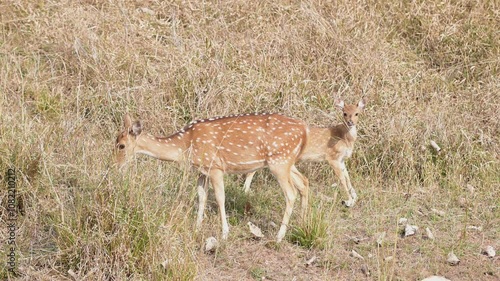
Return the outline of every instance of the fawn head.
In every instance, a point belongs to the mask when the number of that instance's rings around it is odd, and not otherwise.
[[[127,160],[135,153],[136,143],[137,137],[141,134],[142,130],[142,124],[138,121],[132,123],[130,116],[128,114],[124,116],[124,130],[117,136],[115,146],[115,151],[116,161],[119,167],[123,167]]]
[[[345,105],[344,101],[342,100],[336,100],[335,102],[335,106],[342,110],[343,114],[344,122],[348,128],[352,127],[356,125],[358,121],[358,117],[360,113],[362,113],[364,108],[366,104],[366,102],[365,98],[362,98],[358,103],[357,105]]]

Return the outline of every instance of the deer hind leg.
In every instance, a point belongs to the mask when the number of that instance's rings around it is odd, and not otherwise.
[[[255,172],[248,173],[246,176],[245,182],[244,185],[244,192],[247,193],[251,190],[250,189],[251,183],[256,172],[254,171]]]
[[[347,183],[349,181],[348,176],[346,178],[347,171],[344,163],[340,161],[334,160],[329,160],[329,162],[332,167],[333,168],[336,175],[339,179],[341,184],[345,191],[348,197],[348,200],[342,202],[346,207],[350,207],[354,205],[355,201],[351,194],[349,187]]]
[[[296,189],[292,186],[291,181],[291,173],[290,168],[285,165],[275,166],[274,165],[269,167],[271,171],[276,177],[284,193],[286,202],[286,207],[281,226],[277,236],[277,243],[281,242],[284,237],[286,233],[287,227],[293,210],[293,206],[296,199],[297,195]]]
[[[229,227],[226,216],[225,207],[225,195],[223,179],[223,172],[220,170],[211,170],[209,175],[215,192],[216,201],[217,201],[221,218],[222,228],[222,239],[227,239],[229,231]]]
[[[307,178],[300,173],[294,165],[291,169],[291,178],[293,185],[299,192],[301,196],[301,215],[302,219],[304,219],[307,213],[308,205],[309,201],[309,182]]]
[[[204,175],[202,175],[198,178],[197,185],[198,198],[199,202],[198,211],[196,225],[196,229],[199,230],[201,226],[203,220],[208,194],[208,178]]]

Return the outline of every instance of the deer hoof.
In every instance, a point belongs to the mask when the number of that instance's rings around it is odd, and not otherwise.
[[[346,207],[351,207],[353,206],[355,201],[354,200],[350,200],[344,201],[343,199],[342,204],[343,205]]]

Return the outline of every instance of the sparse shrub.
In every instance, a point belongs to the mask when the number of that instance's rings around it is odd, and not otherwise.
[[[292,243],[294,243],[300,246],[308,249],[313,248],[321,249],[325,247],[326,243],[327,229],[327,223],[324,217],[323,210],[318,208],[314,207],[304,220],[303,222],[298,225],[292,226],[288,240]]]

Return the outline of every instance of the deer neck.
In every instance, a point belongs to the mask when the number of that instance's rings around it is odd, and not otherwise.
[[[135,151],[137,153],[144,154],[155,158],[160,160],[171,161],[182,161],[184,153],[188,148],[189,144],[186,144],[185,138],[179,133],[175,134],[164,138],[155,137],[151,135],[140,135],[137,139],[137,145]]]
[[[337,143],[341,142],[345,145],[352,147],[357,138],[357,130],[355,126],[349,127],[343,124],[325,128],[316,128],[314,127],[310,128],[310,133],[308,137],[308,141],[300,157],[301,160],[306,161],[323,161],[328,153],[328,151],[337,145]]]
[[[347,131],[344,137],[347,140],[353,142],[355,142],[357,138],[357,130],[356,125],[354,125],[352,126],[347,128]]]

